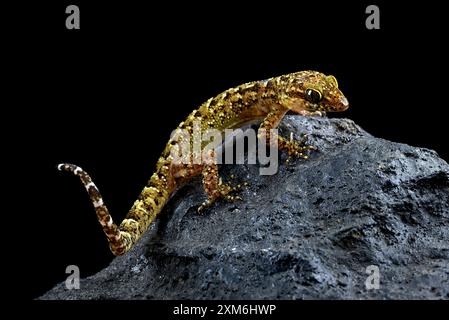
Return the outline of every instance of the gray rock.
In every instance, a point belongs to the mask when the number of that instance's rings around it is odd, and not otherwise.
[[[195,212],[205,196],[198,178],[177,192],[157,221],[133,250],[124,256],[115,258],[107,268],[92,276],[81,280],[81,289],[68,291],[62,282],[39,299],[449,299],[449,165],[433,151],[375,138],[348,119],[306,118],[288,115],[281,124],[283,135],[308,133],[310,143],[318,147],[307,160],[298,159],[286,165],[283,153],[278,173],[271,176],[259,176],[259,165],[222,165],[221,176],[235,175],[237,181],[247,180],[251,184],[240,193],[244,200],[231,203],[223,201],[217,203],[201,216]],[[365,285],[368,266],[378,266],[380,274],[380,288],[368,290]]]

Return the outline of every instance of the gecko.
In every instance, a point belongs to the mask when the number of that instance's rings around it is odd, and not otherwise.
[[[308,158],[307,151],[317,149],[300,141],[286,139],[276,133],[267,135],[268,130],[276,128],[286,113],[290,111],[305,116],[323,116],[327,112],[344,112],[349,106],[348,101],[338,87],[336,77],[315,71],[301,71],[260,81],[249,82],[227,90],[208,100],[190,114],[177,128],[193,133],[193,121],[200,121],[202,130],[210,128],[221,130],[239,128],[248,123],[256,121],[260,123],[259,129],[268,145],[276,140],[278,149],[286,151],[290,157]],[[207,198],[198,209],[199,213],[222,197],[231,201],[237,198],[232,195],[238,188],[222,182],[219,176],[216,155],[213,150],[207,154],[212,161],[196,164],[190,163],[182,164],[173,162],[172,151],[181,144],[180,138],[171,137],[157,162],[155,171],[120,225],[115,224],[99,191],[88,173],[77,165],[66,163],[59,164],[58,169],[70,172],[79,177],[87,192],[93,205],[99,222],[107,238],[111,252],[115,255],[122,255],[130,250],[141,237],[179,187],[194,177],[201,175],[204,189]]]

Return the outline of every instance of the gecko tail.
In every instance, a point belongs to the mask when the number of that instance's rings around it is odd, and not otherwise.
[[[119,230],[119,227],[114,222],[108,210],[98,189],[87,172],[80,167],[74,164],[62,163],[57,166],[58,170],[69,172],[79,177],[87,192],[94,207],[99,222],[108,240],[111,251],[115,255],[121,255],[128,251],[131,245],[131,238],[128,232]]]

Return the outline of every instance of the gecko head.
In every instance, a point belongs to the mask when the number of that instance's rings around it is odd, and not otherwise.
[[[332,112],[338,112],[345,111],[349,106],[347,99],[339,89],[338,87],[338,83],[335,77],[331,75],[327,75],[314,71],[305,71],[290,75],[286,80],[285,90],[281,96],[281,104],[294,112],[308,111],[311,112],[317,111]]]

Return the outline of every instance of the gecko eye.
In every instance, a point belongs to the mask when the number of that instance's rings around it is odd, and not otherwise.
[[[315,104],[321,101],[322,100],[322,96],[321,92],[315,89],[306,89],[305,94],[305,98],[310,102]]]

